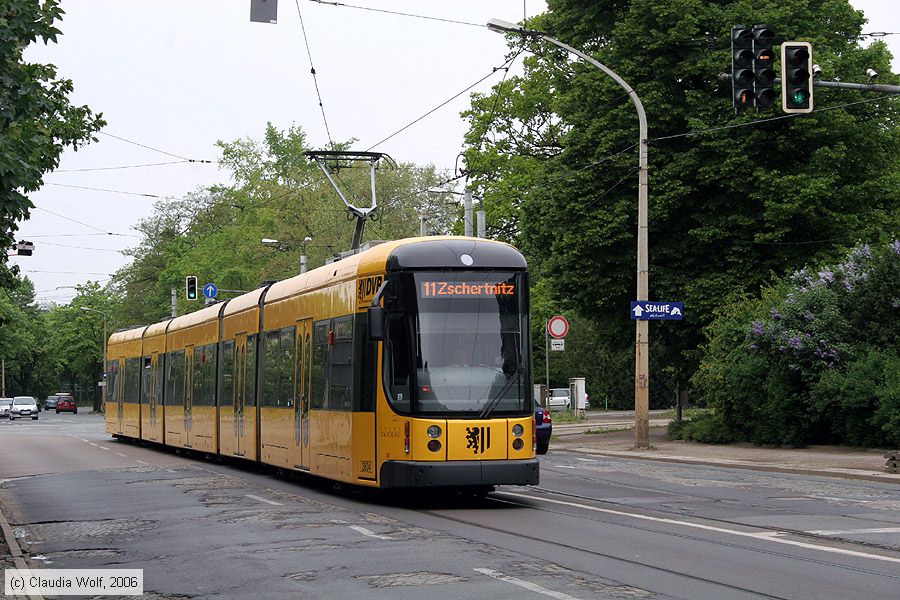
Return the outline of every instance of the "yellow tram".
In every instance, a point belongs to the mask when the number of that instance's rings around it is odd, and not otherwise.
[[[112,435],[264,463],[356,485],[385,488],[444,487],[486,489],[499,484],[537,484],[539,480],[531,396],[530,331],[527,270],[523,256],[509,245],[489,240],[460,237],[427,237],[384,242],[316,269],[174,319],[113,334],[108,341],[106,431]]]

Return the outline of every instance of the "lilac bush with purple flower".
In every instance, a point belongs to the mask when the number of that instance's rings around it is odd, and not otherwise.
[[[710,325],[705,357],[693,381],[702,398],[714,408],[734,438],[762,443],[798,445],[817,442],[881,445],[900,444],[900,240],[877,246],[862,244],[850,250],[841,263],[799,270],[774,287],[764,292],[761,299],[748,299],[734,306]]]

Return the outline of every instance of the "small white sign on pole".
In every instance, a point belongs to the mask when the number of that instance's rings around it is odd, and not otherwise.
[[[550,339],[550,349],[553,351],[565,351],[565,339]]]

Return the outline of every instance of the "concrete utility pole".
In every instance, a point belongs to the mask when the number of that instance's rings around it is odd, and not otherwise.
[[[172,286],[171,291],[171,317],[173,318],[177,317],[177,303],[176,288]]]
[[[2,393],[0,393],[0,397],[6,397],[5,374],[5,357],[3,357],[0,361],[1,363],[2,361]]]
[[[482,238],[486,238],[486,232],[485,211],[482,209],[480,209],[476,212],[477,216],[477,237]],[[482,205],[483,201],[479,204]]]
[[[649,301],[648,219],[648,128],[646,116],[642,103],[634,90],[616,73],[590,56],[540,31],[527,30],[515,24],[492,18],[487,25],[490,30],[502,33],[513,33],[541,38],[581,58],[610,76],[629,96],[637,111],[639,122],[639,142],[638,220],[637,243],[637,301]],[[650,448],[649,437],[649,321],[638,319],[636,323],[635,364],[635,449],[646,449]]]

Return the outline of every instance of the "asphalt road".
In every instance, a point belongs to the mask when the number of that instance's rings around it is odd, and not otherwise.
[[[504,486],[483,500],[375,496],[257,469],[111,440],[97,415],[42,414],[39,421],[0,422],[0,505],[31,565],[49,568],[143,568],[145,598],[424,598],[616,598],[815,598],[897,598],[900,587],[900,487],[889,484],[603,457],[591,458],[555,450],[542,458],[542,483],[535,488]]]

